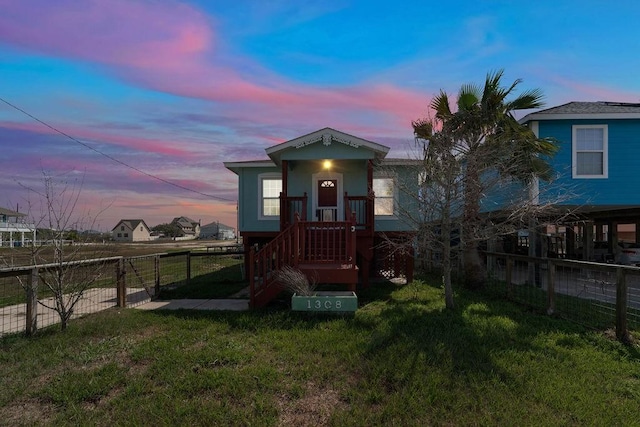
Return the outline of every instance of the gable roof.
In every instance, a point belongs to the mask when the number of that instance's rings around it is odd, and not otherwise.
[[[141,219],[122,219],[117,223],[115,227],[113,227],[111,231],[113,231],[119,226],[122,224],[126,225],[129,229],[134,230],[137,228],[140,223],[144,224],[144,225],[148,230],[149,228],[145,222]]]
[[[21,213],[4,208],[0,207],[0,215],[4,215],[8,217],[13,217],[17,218],[20,217],[24,217],[28,215]]]
[[[192,226],[199,225],[199,222],[197,222],[188,217],[183,216],[181,217],[177,217],[172,220],[172,223],[174,223],[185,226]]]
[[[389,147],[370,141],[327,127],[316,131],[268,148],[265,150],[267,154],[277,166],[281,164],[280,157],[283,152],[290,149],[297,149],[320,142],[325,145],[328,146],[335,142],[356,148],[363,147],[374,152],[375,158],[382,159],[386,156],[390,149]]]
[[[596,102],[571,102],[532,113],[528,114],[520,120],[520,123],[525,123],[534,120],[554,120],[577,119],[640,119],[640,103],[611,102],[605,101],[600,101]]]

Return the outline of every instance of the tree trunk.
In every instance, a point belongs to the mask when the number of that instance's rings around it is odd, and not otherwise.
[[[480,217],[480,200],[482,196],[482,184],[480,181],[480,175],[477,165],[472,153],[467,160],[464,179],[464,210],[462,226],[462,241],[464,254],[463,258],[464,262],[464,285],[469,289],[479,289],[485,286],[485,267],[481,260],[478,248],[478,243],[476,229],[479,225]]]

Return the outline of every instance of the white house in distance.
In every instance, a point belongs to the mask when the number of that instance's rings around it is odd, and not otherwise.
[[[31,241],[35,243],[36,237],[36,228],[35,224],[25,222],[26,214],[0,207],[0,246],[7,246],[12,247],[25,245],[25,234],[31,237]]]
[[[236,238],[235,229],[217,221],[201,226],[200,234],[200,238],[209,238],[221,240],[232,240]]]
[[[114,241],[123,242],[131,242],[148,241],[152,240],[150,233],[150,229],[142,219],[122,219],[112,230],[112,237]]]

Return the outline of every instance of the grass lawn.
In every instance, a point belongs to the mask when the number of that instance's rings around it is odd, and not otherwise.
[[[293,313],[285,309],[268,309],[250,312],[144,311],[132,309],[113,309],[72,322],[66,332],[46,331],[31,339],[16,336],[0,338],[0,419],[2,424],[101,425],[326,425],[353,426],[398,425],[640,425],[640,346],[627,347],[602,334],[507,303],[458,290],[456,296],[457,310],[444,310],[442,289],[419,281],[401,288],[378,284],[374,290],[360,295],[361,307],[354,316],[338,317]]]

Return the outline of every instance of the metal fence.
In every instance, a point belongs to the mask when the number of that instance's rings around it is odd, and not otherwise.
[[[627,341],[629,329],[640,330],[640,268],[618,265],[559,259],[535,258],[509,254],[486,252],[486,265],[489,278],[489,289],[512,300],[543,310],[550,314],[558,314],[596,328],[604,329],[615,328],[617,338]]]
[[[23,332],[31,334],[37,330],[60,322],[60,303],[68,303],[76,294],[79,298],[73,309],[72,319],[114,307],[134,307],[145,303],[159,295],[163,290],[188,285],[192,280],[205,277],[215,280],[214,273],[229,265],[228,259],[232,257],[242,265],[243,253],[234,247],[204,252],[179,252],[127,257],[113,257],[35,266],[25,266],[0,269],[0,335]]]

